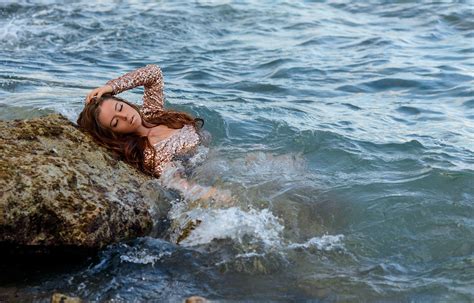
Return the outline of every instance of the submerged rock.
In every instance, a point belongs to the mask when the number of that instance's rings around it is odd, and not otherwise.
[[[59,293],[54,293],[51,298],[51,303],[79,303],[83,302],[80,298],[76,297],[70,297],[66,295]]]
[[[123,162],[116,160],[106,149],[99,146],[87,135],[78,130],[70,121],[58,114],[52,114],[47,116],[29,120],[0,121],[0,244],[55,247],[62,246],[88,248],[100,248],[112,243],[149,234],[153,226],[152,207],[148,205],[140,187],[152,179]]]

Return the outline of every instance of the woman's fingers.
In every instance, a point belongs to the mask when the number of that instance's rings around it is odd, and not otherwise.
[[[104,88],[101,88],[97,93],[97,94],[96,98],[98,99],[106,92]]]
[[[100,87],[93,90],[87,95],[86,99],[86,103],[89,103],[92,99],[97,98],[97,99],[101,97],[105,94],[108,93],[112,93],[113,90],[111,86],[107,85]]]
[[[97,88],[93,90],[87,95],[86,99],[86,103],[88,103],[94,98],[95,98],[96,93],[97,95],[98,88]]]
[[[87,95],[86,102],[89,103],[92,99],[96,98],[99,98],[103,93],[101,92],[101,88],[97,88],[93,90]]]

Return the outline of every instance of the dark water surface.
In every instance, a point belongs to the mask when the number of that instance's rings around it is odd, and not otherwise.
[[[14,293],[19,301],[46,301],[54,290],[91,301],[133,302],[177,302],[195,293],[220,302],[472,302],[474,298],[474,20],[473,1],[420,3],[409,1],[350,2],[299,1],[7,1],[0,2],[0,119],[26,118],[56,110],[75,120],[82,107],[87,91],[135,68],[152,63],[160,65],[164,71],[166,106],[203,117],[213,138],[205,163],[194,172],[195,181],[228,189],[239,199],[237,205],[192,209],[175,202],[169,216],[199,218],[204,222],[179,246],[160,239],[144,238],[110,247],[84,265],[32,275],[0,285],[0,294]],[[126,98],[139,103],[141,89],[122,94]]]

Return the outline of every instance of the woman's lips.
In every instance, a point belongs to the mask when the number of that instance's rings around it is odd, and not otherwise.
[[[132,124],[134,119],[134,116],[132,116],[130,124]]]

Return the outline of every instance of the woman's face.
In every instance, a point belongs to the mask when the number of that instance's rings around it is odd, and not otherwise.
[[[137,111],[132,107],[126,103],[119,100],[113,99],[106,99],[100,106],[100,111],[98,119],[100,124],[104,127],[110,129],[114,132],[124,134],[135,133],[140,126],[142,122],[141,117]]]

